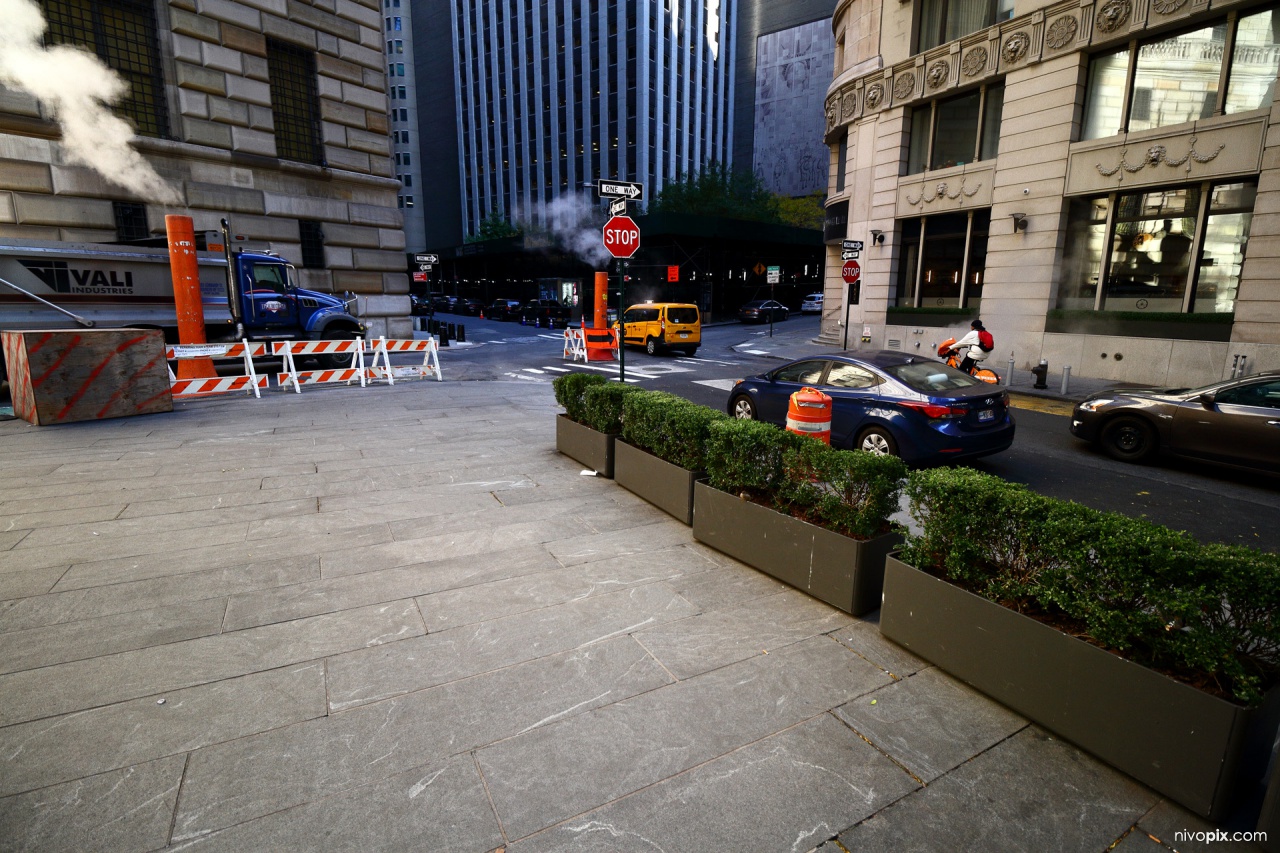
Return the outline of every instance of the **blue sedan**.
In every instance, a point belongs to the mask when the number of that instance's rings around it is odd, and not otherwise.
[[[1012,445],[1015,429],[1007,392],[930,358],[888,350],[850,355],[840,354],[813,356],[785,364],[769,372],[738,381],[730,392],[727,409],[734,418],[757,419],[784,427],[791,395],[806,386],[820,389],[832,398],[831,442],[833,446],[899,456],[913,465],[937,464],[1000,452]]]

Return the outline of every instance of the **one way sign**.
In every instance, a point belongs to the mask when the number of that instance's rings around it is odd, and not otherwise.
[[[643,184],[635,182],[629,182],[598,180],[598,196],[604,198],[621,198],[634,201],[644,199]]]

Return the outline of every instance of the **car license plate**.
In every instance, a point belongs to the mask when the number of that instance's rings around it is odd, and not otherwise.
[[[689,333],[687,332],[680,332],[679,335],[680,338],[687,338],[689,337]]]
[[[978,418],[979,422],[983,422],[992,421],[994,418],[994,411],[990,409],[985,410],[980,410],[978,413]]]

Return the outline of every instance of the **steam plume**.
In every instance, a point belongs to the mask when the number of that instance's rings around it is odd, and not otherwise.
[[[180,204],[180,196],[129,143],[135,134],[129,124],[108,109],[125,95],[128,84],[94,55],[73,46],[42,47],[41,38],[47,26],[39,8],[32,0],[0,0],[0,85],[32,94],[42,103],[61,127],[63,148],[69,161],[86,165],[105,178],[147,200],[167,204]]]
[[[541,227],[549,232],[561,246],[594,268],[603,269],[611,260],[611,254],[604,248],[602,230],[604,223],[600,210],[586,195],[565,194],[555,199],[546,205],[544,218]]]

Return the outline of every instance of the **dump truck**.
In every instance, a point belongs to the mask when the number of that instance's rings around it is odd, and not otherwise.
[[[149,248],[118,244],[48,242],[0,238],[0,331],[84,328],[139,328],[163,330],[167,342],[176,343],[178,323],[168,248]],[[196,252],[206,332],[208,342],[354,339],[366,335],[367,328],[357,317],[357,298],[351,293],[335,294],[302,289],[296,268],[274,252],[233,248],[225,221],[223,231],[203,234],[206,250]],[[325,368],[347,367],[354,356],[344,353],[317,357]]]

